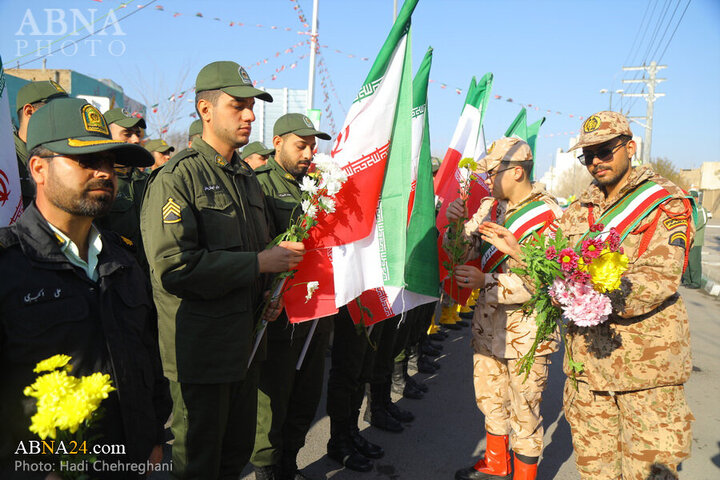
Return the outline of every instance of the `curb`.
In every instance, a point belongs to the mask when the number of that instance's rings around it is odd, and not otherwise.
[[[720,283],[714,281],[703,275],[701,282],[702,287],[709,295],[714,296],[720,296]]]

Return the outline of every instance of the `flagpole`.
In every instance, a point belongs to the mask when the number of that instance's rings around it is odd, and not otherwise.
[[[394,23],[397,17],[397,0],[394,0],[393,3],[393,23]]]
[[[315,82],[316,51],[318,42],[317,38],[318,22],[318,14],[319,0],[313,0],[313,10],[312,27],[311,40],[310,63],[307,95],[306,106],[308,111],[313,109]]]
[[[316,318],[318,319],[314,319],[307,337],[296,365],[296,371],[300,370],[304,361],[310,342],[313,336],[320,318]]]

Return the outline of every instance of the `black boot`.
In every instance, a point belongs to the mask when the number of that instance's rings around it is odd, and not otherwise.
[[[372,459],[378,459],[384,457],[384,449],[380,446],[369,441],[362,436],[357,428],[352,430],[350,434],[352,442],[357,451],[366,457]]]
[[[327,445],[327,451],[328,457],[339,463],[348,469],[360,472],[366,472],[372,470],[373,464],[370,460],[359,452],[354,445],[353,441],[350,434],[351,432],[350,426],[340,423],[331,422],[331,437]],[[356,418],[354,429],[358,423]]]
[[[394,418],[400,422],[405,423],[412,422],[415,418],[412,412],[403,409],[399,407],[394,403],[390,402],[386,407],[387,412]]]
[[[423,355],[423,356],[419,357],[418,362],[418,372],[425,374],[434,374],[440,369],[440,365],[438,363],[431,360],[427,357]]]
[[[383,383],[372,383],[370,389],[369,421],[367,414],[367,409],[365,419],[372,425],[383,430],[396,433],[401,433],[404,429],[401,423],[388,411],[387,406],[391,403],[390,396],[390,385]]]
[[[415,383],[407,382],[403,391],[403,398],[406,398],[415,400],[419,400],[424,398],[424,392],[417,387]]]
[[[269,466],[264,466],[259,467],[254,465],[255,480],[279,480],[280,478],[278,471],[279,470],[277,465],[273,465]]]
[[[441,350],[434,348],[434,346],[428,341],[429,342],[424,342],[421,348],[421,353],[428,356],[435,357],[439,356],[441,352]]]

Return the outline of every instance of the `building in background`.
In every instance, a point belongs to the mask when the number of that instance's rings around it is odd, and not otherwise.
[[[720,162],[703,162],[700,168],[692,169],[685,169],[681,170],[680,174],[690,189],[698,190],[700,193],[700,199],[702,206],[712,213],[715,218],[720,214]]]
[[[102,112],[117,107],[126,108],[131,114],[145,116],[147,107],[140,102],[125,95],[122,87],[110,79],[96,79],[72,70],[64,69],[5,69],[12,121],[17,125],[17,108],[15,104],[16,94],[22,86],[31,81],[52,80],[59,84],[73,97],[83,98],[94,105]]]
[[[307,114],[306,109],[307,93],[307,89],[292,89],[288,88],[274,89],[263,89],[273,96],[273,103],[260,101],[255,103],[254,111],[256,119],[252,126],[252,131],[250,137],[249,142],[259,141],[268,146],[272,146],[273,131],[273,127],[277,119],[283,115],[289,113],[298,113]],[[316,123],[315,127],[322,130],[322,126]]]

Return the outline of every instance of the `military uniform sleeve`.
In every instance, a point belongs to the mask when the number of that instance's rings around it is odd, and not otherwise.
[[[199,242],[197,210],[192,206],[193,198],[186,185],[176,173],[163,172],[149,185],[142,211],[141,222],[145,250],[151,269],[152,274],[168,293],[181,297],[209,299],[220,298],[238,288],[251,286],[260,273],[256,252],[240,252],[219,249],[211,251]]]
[[[531,294],[526,287],[521,276],[511,273],[491,273],[485,275],[485,283],[486,287],[485,294],[485,298],[488,303],[503,304],[523,304],[531,298]]]
[[[649,313],[677,292],[683,271],[686,246],[691,241],[694,229],[690,215],[681,199],[674,199],[658,208],[662,208],[655,230],[646,251],[630,265],[624,275],[631,283],[631,291],[625,301],[625,310],[619,315],[624,318],[630,318]],[[655,214],[654,212],[647,217],[652,221]],[[689,225],[689,238],[686,237]],[[641,237],[643,233],[637,233]]]

